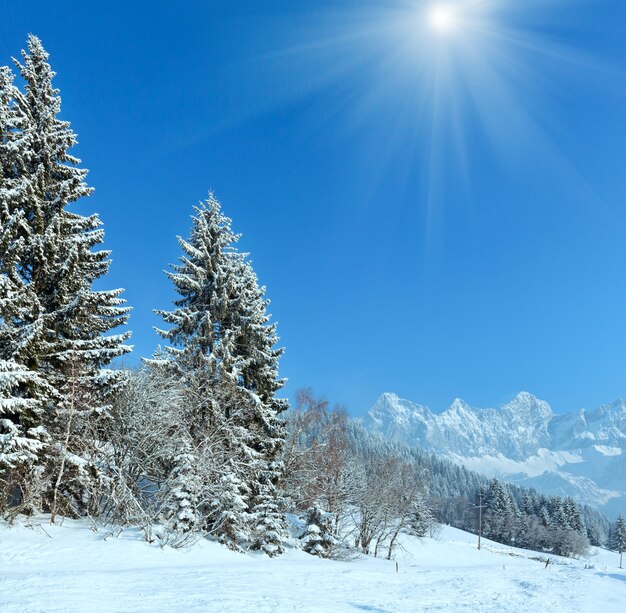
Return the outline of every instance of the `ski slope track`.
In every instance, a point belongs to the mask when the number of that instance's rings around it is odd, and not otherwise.
[[[0,523],[0,609],[1,613],[110,612],[247,611],[264,612],[412,612],[429,611],[464,612],[525,612],[531,611],[609,613],[626,611],[626,571],[618,569],[619,555],[594,548],[586,559],[573,560],[554,557],[546,569],[544,556],[484,540],[482,550],[477,550],[475,536],[446,526],[435,538],[416,539],[406,536],[395,560],[390,561],[362,556],[350,561],[321,560],[290,547],[285,555],[272,560],[262,555],[236,554],[218,544],[203,539],[187,549],[160,548],[143,541],[138,530],[125,530],[117,538],[104,528],[94,532],[86,521],[66,521],[61,525],[50,526],[46,516],[10,527]]]
[[[626,402],[619,400],[591,411],[583,409],[570,413],[555,415],[548,403],[522,391],[514,400],[497,409],[482,409],[471,407],[461,399],[455,399],[450,407],[441,414],[433,414],[429,408],[388,393],[382,395],[363,420],[365,427],[395,441],[418,446],[464,465],[469,469],[550,494],[573,497],[581,502],[597,507],[613,519],[626,509]]]

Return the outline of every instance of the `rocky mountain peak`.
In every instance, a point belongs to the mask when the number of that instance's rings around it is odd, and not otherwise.
[[[460,398],[454,399],[448,409],[436,415],[425,406],[408,401],[392,393],[383,394],[364,420],[364,425],[394,440],[421,447],[448,457],[480,472],[482,466],[486,474],[507,477],[519,483],[534,487],[544,488],[551,493],[568,493],[588,503],[618,506],[626,499],[626,402],[619,400],[590,411],[582,409],[564,414],[554,414],[549,404],[528,392],[520,392],[509,402],[498,408],[474,408]]]

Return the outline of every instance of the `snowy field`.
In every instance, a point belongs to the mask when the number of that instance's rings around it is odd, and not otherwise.
[[[136,531],[127,530],[117,538],[102,530],[94,533],[86,522],[66,521],[63,526],[49,526],[45,517],[10,528],[0,522],[0,613],[61,612],[146,612],[229,611],[368,612],[471,611],[623,613],[626,609],[626,572],[618,569],[618,555],[594,549],[586,559],[570,560],[555,558],[546,570],[544,562],[530,559],[539,555],[485,541],[483,550],[477,551],[474,536],[445,526],[435,539],[418,540],[407,537],[397,557],[399,573],[394,561],[362,557],[350,562],[323,561],[293,549],[277,559],[233,553],[212,542],[202,541],[186,550],[161,549],[144,543]]]

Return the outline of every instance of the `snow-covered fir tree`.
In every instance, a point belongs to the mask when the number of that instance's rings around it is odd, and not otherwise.
[[[568,496],[564,499],[563,506],[563,510],[568,527],[581,535],[586,535],[586,530],[580,509],[574,500],[574,499]]]
[[[204,473],[207,477],[205,498],[209,501],[203,508],[204,513],[205,529],[229,548],[239,552],[251,543],[250,496],[250,472],[252,467],[258,464],[259,456],[248,444],[251,437],[250,433],[244,425],[245,421],[246,409],[252,401],[248,393],[230,379],[223,381],[216,381],[209,390],[213,404],[212,413],[215,416],[221,415],[221,420],[204,432],[205,447],[209,453],[202,458]]]
[[[171,493],[171,499],[168,511],[169,519],[167,527],[171,531],[179,533],[187,533],[195,531],[199,523],[198,510],[201,487],[200,481],[196,471],[196,463],[190,441],[185,441],[180,451],[174,459],[170,480],[169,489]]]
[[[10,359],[9,343],[19,341],[6,336],[0,354],[0,510],[5,509],[10,501],[28,499],[27,491],[34,485],[33,469],[45,440],[45,431],[42,425],[43,397],[36,392],[41,389],[36,374]],[[18,157],[12,141],[18,124],[13,106],[17,91],[13,83],[14,76],[8,67],[0,67],[0,254],[0,312],[4,318],[18,316],[24,301],[24,286],[18,272],[24,242],[23,237],[26,222],[23,211],[16,206],[15,189]],[[7,331],[8,325],[0,320],[1,329]]]
[[[98,215],[83,216],[69,210],[68,206],[93,192],[85,183],[87,171],[78,167],[80,161],[68,152],[77,142],[68,122],[59,119],[61,100],[52,84],[54,73],[47,61],[49,56],[38,39],[31,35],[28,40],[29,53],[23,52],[23,64],[17,63],[25,83],[25,94],[17,97],[15,109],[20,121],[18,145],[24,165],[19,178],[29,195],[22,205],[26,210],[30,233],[26,260],[22,262],[22,275],[35,293],[40,304],[37,321],[41,323],[31,340],[27,359],[39,361],[39,370],[56,387],[63,381],[69,362],[78,361],[92,391],[93,409],[105,404],[117,381],[123,379],[123,373],[104,369],[111,360],[129,351],[130,347],[123,345],[130,333],[104,335],[109,331],[127,322],[129,309],[120,297],[121,289],[96,291],[92,289],[93,282],[107,274],[110,266],[109,251],[96,249],[103,243],[104,235]]]
[[[493,479],[490,483],[484,495],[483,500],[485,507],[482,518],[484,535],[501,542],[509,543],[514,539],[517,529],[517,518],[519,511],[515,502],[507,486],[497,479]]]
[[[303,534],[300,540],[304,551],[313,555],[324,558],[331,557],[333,551],[339,543],[333,534],[333,519],[330,513],[324,511],[320,506],[316,504],[309,509],[306,515],[306,526]]]
[[[417,496],[413,501],[409,523],[409,529],[410,533],[421,538],[427,535],[428,532],[436,521],[423,496]]]
[[[16,363],[37,374],[49,389],[41,418],[42,426],[51,439],[46,454],[48,487],[44,497],[44,508],[51,506],[53,498],[62,498],[64,510],[71,514],[81,513],[89,497],[84,489],[65,488],[65,484],[85,468],[83,449],[72,449],[72,441],[85,442],[86,432],[108,404],[123,378],[123,373],[106,369],[110,361],[130,350],[124,343],[129,334],[105,334],[126,322],[129,310],[120,297],[122,290],[92,290],[92,283],[107,273],[110,265],[109,252],[98,249],[104,235],[98,215],[83,216],[67,208],[93,191],[85,182],[87,171],[78,167],[80,161],[68,152],[77,140],[68,122],[59,119],[61,100],[52,83],[55,74],[48,63],[48,55],[37,37],[28,37],[28,52],[22,52],[22,62],[15,61],[25,84],[23,93],[12,86],[9,73],[3,70],[0,134],[1,143],[0,210],[3,243],[13,246],[0,254],[0,359]],[[31,397],[29,390],[23,390],[25,397]],[[90,473],[97,472],[92,461]]]
[[[41,470],[38,465],[41,453],[47,441],[46,432],[42,425],[43,400],[42,396],[45,386],[36,373],[15,362],[0,360],[0,512],[12,506],[21,512],[30,513],[40,509],[39,491],[41,484],[39,479]]]
[[[623,552],[626,551],[626,522],[622,514],[620,514],[612,527],[611,536],[611,548],[620,554],[620,568],[622,568],[622,562]]]
[[[278,555],[284,551],[283,543],[287,535],[286,525],[284,518],[284,511],[287,505],[287,501],[275,483],[280,475],[280,465],[272,461],[265,460],[252,475],[250,487],[251,491],[250,502],[251,532],[252,539],[250,547],[264,552],[270,556]]]
[[[184,254],[168,275],[180,296],[173,311],[157,311],[171,328],[159,331],[171,345],[167,349],[170,367],[178,372],[193,395],[189,403],[189,429],[198,441],[214,440],[216,431],[222,443],[220,470],[229,477],[214,480],[215,493],[211,498],[235,505],[230,509],[221,507],[216,515],[209,512],[207,530],[234,548],[241,546],[236,535],[249,534],[250,542],[246,544],[272,555],[281,552],[285,529],[282,499],[277,483],[282,469],[280,452],[284,443],[284,426],[277,414],[286,408],[286,402],[275,398],[275,393],[284,384],[278,377],[278,359],[283,351],[274,347],[277,341],[275,324],[270,324],[266,309],[268,303],[246,256],[235,249],[239,237],[231,230],[231,220],[223,214],[217,201],[211,194],[207,201],[196,208],[190,239],[178,239]],[[247,509],[248,526],[234,526],[231,521],[235,513],[241,512],[242,501]],[[213,513],[220,505],[213,505]]]
[[[246,485],[240,476],[235,463],[231,460],[225,467],[212,489],[213,496],[207,508],[207,513],[210,518],[210,532],[216,536],[219,541],[235,551],[241,551],[244,544],[249,543],[251,539],[248,501],[249,493]]]
[[[250,483],[250,494],[252,547],[264,551],[270,556],[283,552],[282,543],[286,535],[283,513],[287,503],[278,484],[284,468],[282,454],[286,434],[284,421],[278,415],[289,407],[286,400],[276,398],[275,393],[285,384],[278,376],[278,360],[284,349],[274,347],[278,340],[275,323],[269,323],[270,317],[266,311],[269,301],[264,298],[265,288],[259,286],[257,278],[249,261],[241,256],[233,259],[234,277],[240,280],[242,296],[235,312],[235,327],[234,344],[241,369],[238,382],[248,392],[251,402],[245,425],[250,435],[249,444],[262,461],[257,462]]]

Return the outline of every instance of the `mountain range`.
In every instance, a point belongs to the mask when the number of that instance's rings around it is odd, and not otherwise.
[[[496,409],[472,407],[460,399],[455,399],[447,410],[439,414],[433,413],[428,407],[403,399],[392,393],[384,393],[363,419],[365,427],[393,440],[425,449],[446,457],[475,471],[552,494],[569,495],[598,508],[613,518],[620,512],[626,512],[626,402],[619,400],[590,411],[584,409],[566,414],[555,414],[548,403],[522,391],[510,402]]]

